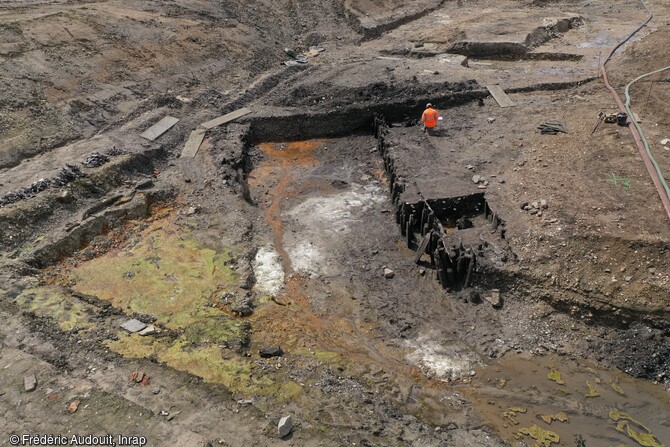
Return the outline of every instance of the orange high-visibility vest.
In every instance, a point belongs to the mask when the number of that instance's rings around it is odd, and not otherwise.
[[[424,111],[422,116],[422,120],[424,123],[426,128],[433,128],[437,125],[437,121],[439,116],[438,112],[434,109],[433,108],[429,108]]]

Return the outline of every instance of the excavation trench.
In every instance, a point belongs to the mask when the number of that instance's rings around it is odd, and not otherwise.
[[[457,340],[445,340],[436,333],[450,312],[442,307],[442,316],[431,313],[454,297],[440,291],[439,285],[451,292],[492,283],[487,273],[510,282],[512,278],[495,271],[501,261],[514,256],[505,244],[505,222],[489,207],[482,192],[465,196],[429,198],[403,184],[395,169],[378,121],[376,141],[365,134],[340,138],[261,143],[251,149],[254,167],[249,174],[250,194],[263,213],[271,235],[255,238],[263,245],[262,260],[274,259],[274,267],[256,274],[256,285],[268,293],[277,293],[277,302],[291,306],[299,303],[301,315],[297,317],[279,306],[274,312],[274,330],[281,329],[283,344],[291,337],[333,354],[349,371],[374,380],[382,370],[384,381],[377,390],[424,419],[441,425],[447,421],[462,423],[458,415],[438,403],[454,390],[466,396],[481,413],[484,420],[510,441],[526,437],[519,431],[539,425],[569,440],[579,434],[589,443],[632,440],[616,430],[619,415],[604,409],[629,409],[639,431],[663,440],[670,433],[656,412],[668,410],[662,390],[613,370],[607,370],[585,360],[571,360],[561,357],[537,357],[509,354],[487,367],[475,350]],[[383,279],[383,267],[416,261],[431,274],[419,286],[414,296],[404,285],[394,284],[394,293],[415,300],[428,310],[412,316],[402,315],[421,329],[400,334],[403,341],[395,349],[380,345],[373,334],[388,333],[388,323],[380,313],[374,325],[361,324],[360,316],[369,314],[373,283],[377,294],[383,294],[390,279]],[[402,238],[404,247],[389,248],[378,232],[389,231],[391,225]],[[273,279],[287,274],[284,290],[273,289]],[[387,300],[396,304],[395,320],[403,314],[402,305],[388,295]],[[417,376],[407,368],[418,368],[425,375]],[[555,422],[566,412],[569,421]],[[414,194],[418,201],[402,201]],[[454,388],[442,388],[444,382],[453,384]],[[382,301],[375,305],[385,308],[389,304]],[[492,242],[480,239],[484,233]],[[642,421],[652,421],[642,429]]]
[[[537,425],[569,439],[579,433],[589,443],[632,442],[620,420],[644,434],[666,440],[670,435],[661,415],[670,412],[663,390],[615,371],[601,368],[584,360],[508,353],[502,359],[485,361],[482,350],[462,334],[472,325],[486,326],[496,312],[487,304],[471,315],[454,305],[456,293],[477,290],[483,293],[512,279],[501,272],[514,257],[505,240],[505,221],[492,209],[483,193],[457,194],[448,188],[422,188],[402,177],[402,161],[385,140],[385,121],[353,109],[308,123],[301,116],[274,116],[252,122],[244,140],[227,141],[237,156],[226,161],[248,188],[247,198],[260,214],[252,236],[253,248],[203,242],[197,214],[185,212],[177,197],[167,202],[140,198],[141,194],[90,220],[88,237],[70,236],[72,242],[55,245],[59,256],[37,251],[35,266],[45,267],[41,284],[25,288],[14,298],[20,308],[36,316],[53,318],[62,330],[97,338],[103,346],[124,357],[152,359],[227,387],[240,396],[254,396],[254,404],[265,411],[282,402],[298,402],[302,417],[331,428],[353,423],[351,414],[337,403],[339,397],[318,394],[312,371],[326,365],[345,371],[374,393],[426,422],[442,426],[454,425],[467,430],[483,421],[506,439],[532,441],[519,430]],[[119,330],[119,324],[132,316],[156,326],[156,335],[143,336]],[[255,352],[269,345],[279,345],[286,354],[280,359],[257,359]],[[468,415],[462,396],[481,416]],[[569,423],[549,419],[563,412],[568,415]],[[630,412],[632,420],[609,412],[614,410]],[[415,109],[409,104],[393,121]]]

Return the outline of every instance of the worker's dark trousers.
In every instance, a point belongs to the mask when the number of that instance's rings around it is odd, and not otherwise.
[[[436,127],[430,128],[425,127],[427,126],[423,126],[423,130],[430,136],[434,136],[437,135],[437,129]]]

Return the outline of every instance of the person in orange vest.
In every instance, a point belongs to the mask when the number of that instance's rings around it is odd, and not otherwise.
[[[430,135],[434,135],[437,124],[439,117],[438,111],[434,109],[431,103],[428,103],[425,110],[422,115],[423,129],[426,132]]]

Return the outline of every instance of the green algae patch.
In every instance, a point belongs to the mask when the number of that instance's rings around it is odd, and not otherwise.
[[[623,396],[625,396],[625,393],[621,386],[614,382],[611,382],[610,385],[613,390],[619,394]]]
[[[563,423],[568,422],[569,419],[567,414],[564,412],[558,412],[560,413],[545,415],[539,415],[540,417],[545,423],[550,424],[554,421],[558,421]]]
[[[127,358],[145,358],[153,356],[158,351],[165,348],[166,344],[151,337],[144,337],[137,334],[127,334],[119,332],[119,336],[117,340],[109,340],[104,343],[109,349]]]
[[[587,381],[586,383],[588,388],[588,391],[586,395],[585,393],[585,397],[590,398],[597,397],[601,396],[600,395],[594,385]]]
[[[155,339],[151,337],[143,337],[137,334],[121,335],[118,340],[109,341],[105,344],[112,350],[126,357],[135,358],[141,358],[152,357],[172,368],[198,376],[208,382],[222,384],[231,390],[238,391],[253,385],[251,378],[252,364],[242,359],[224,359],[221,355],[221,349],[215,345],[203,346],[195,345],[184,340]]]
[[[80,301],[57,287],[51,286],[45,286],[27,289],[16,298],[16,303],[25,311],[30,312],[40,317],[47,317],[53,320],[64,331],[79,330],[91,328],[94,324],[93,319],[97,312],[96,308]]]
[[[553,443],[560,443],[560,436],[556,433],[548,430],[544,430],[535,424],[533,426],[526,428],[519,429],[519,433],[527,435],[536,440],[534,445],[537,447],[543,446],[548,447]]]
[[[325,351],[315,351],[313,355],[316,359],[322,362],[327,363],[338,363],[341,359],[341,355],[335,352]]]
[[[176,369],[189,372],[202,378],[208,382],[224,384],[231,391],[242,391],[253,386],[253,382],[251,378],[252,366],[250,362],[238,358],[224,359],[221,355],[221,349],[215,346],[195,346],[183,341],[178,341],[165,350],[157,353],[158,360]]]
[[[551,370],[549,374],[548,372],[547,378],[552,381],[553,381],[560,385],[565,385],[565,383],[562,379],[561,377],[561,373],[555,368],[551,368]]]
[[[157,318],[157,323],[171,329],[178,329],[194,324],[201,324],[213,317],[225,316],[225,312],[214,305],[217,293],[234,287],[237,275],[225,264],[230,255],[201,246],[188,232],[172,224],[164,223],[164,227],[155,222],[143,232],[139,242],[120,251],[110,253],[83,263],[72,270],[72,279],[76,282],[75,291],[96,296],[129,313],[149,314]]]
[[[508,410],[503,412],[502,415],[505,418],[513,425],[517,425],[520,423],[517,419],[517,413],[522,413],[522,414],[527,412],[527,408],[523,407],[510,407]]]
[[[221,384],[227,387],[230,391],[248,395],[271,395],[278,402],[282,402],[296,398],[302,393],[302,386],[290,380],[286,381],[274,380],[262,373],[257,365],[246,359],[233,356],[226,358],[222,357],[220,347],[213,344],[192,343],[180,337],[176,341],[166,338],[143,337],[137,334],[121,334],[117,340],[105,342],[107,347],[125,357],[134,358],[144,358],[151,357],[168,366],[200,377],[207,382]]]
[[[625,434],[630,438],[636,441],[640,445],[644,447],[664,447],[664,444],[653,434],[649,428],[629,415],[628,413],[615,411],[611,411],[609,414],[610,420],[617,422],[615,429],[620,432]]]
[[[183,338],[189,342],[198,343],[209,343],[228,346],[231,340],[240,340],[247,337],[246,333],[242,328],[242,323],[234,319],[224,316],[215,316],[217,317],[202,318],[183,328]]]

